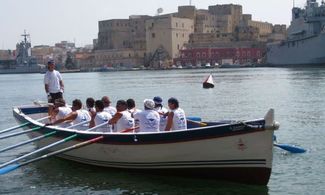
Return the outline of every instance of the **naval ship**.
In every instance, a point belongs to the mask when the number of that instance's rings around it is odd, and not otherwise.
[[[23,41],[22,41],[16,45],[16,58],[14,62],[15,63],[10,63],[7,65],[1,66],[0,70],[0,74],[5,74],[26,73],[40,73],[44,72],[44,65],[41,65],[37,64],[36,58],[34,58],[31,54],[31,46],[30,35],[26,33],[26,31],[23,32],[25,33],[21,35],[24,37]]]
[[[325,5],[323,0],[320,5],[316,0],[307,0],[305,8],[300,8],[294,7],[292,10],[292,20],[290,25],[287,31],[288,32],[287,39],[283,41],[275,43],[271,43],[267,45],[267,61],[268,65],[275,66],[318,65],[325,65]]]

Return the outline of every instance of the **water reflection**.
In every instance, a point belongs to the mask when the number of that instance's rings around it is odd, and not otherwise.
[[[256,186],[208,180],[190,178],[174,177],[161,176],[148,174],[143,174],[139,172],[131,172],[124,170],[98,167],[85,165],[55,158],[54,159],[46,160],[32,165],[24,170],[24,174],[30,176],[31,180],[25,181],[25,185],[30,186],[29,192],[41,192],[50,189],[51,193],[61,193],[67,191],[70,193],[101,194],[121,194],[125,195],[130,194],[262,194],[267,194],[269,189],[265,186]]]

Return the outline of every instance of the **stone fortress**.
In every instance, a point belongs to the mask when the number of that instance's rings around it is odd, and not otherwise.
[[[271,42],[284,40],[286,36],[286,25],[273,24],[266,22],[254,21],[251,14],[242,14],[242,5],[226,4],[222,5],[213,5],[208,7],[208,9],[198,9],[194,6],[179,6],[177,13],[162,14],[159,11],[156,16],[140,15],[132,15],[127,19],[114,19],[98,21],[98,37],[93,40],[93,45],[82,48],[75,48],[75,44],[64,41],[53,46],[41,45],[32,48],[32,54],[37,60],[38,64],[45,64],[49,57],[55,59],[56,63],[64,69],[77,68],[83,71],[90,71],[97,70],[102,68],[119,70],[137,68],[150,68],[154,69],[167,68],[182,66],[197,67],[208,64],[222,64],[226,62],[231,64],[262,63],[265,57],[266,49],[266,43]],[[8,59],[7,66],[11,66],[15,53],[7,50],[0,50],[0,59]],[[70,65],[66,64],[68,60]]]

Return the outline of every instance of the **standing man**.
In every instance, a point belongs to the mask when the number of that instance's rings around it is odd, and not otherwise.
[[[45,74],[44,78],[45,90],[47,94],[48,99],[48,103],[54,103],[56,99],[61,98],[63,98],[64,85],[63,83],[61,74],[57,71],[55,69],[55,65],[53,60],[49,60],[48,63],[48,70]]]

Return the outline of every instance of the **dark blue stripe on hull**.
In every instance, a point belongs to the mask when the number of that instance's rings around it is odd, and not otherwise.
[[[266,160],[264,159],[242,160],[226,160],[204,161],[184,161],[162,162],[120,162],[106,161],[102,161],[87,159],[77,157],[63,154],[64,155],[60,155],[60,157],[80,162],[83,162],[87,164],[96,164],[102,166],[122,166],[136,168],[141,168],[145,167],[156,168],[167,166],[180,166],[178,167],[187,166],[210,166],[212,165],[219,166],[230,165],[228,166],[235,165],[255,165],[259,166],[262,165],[266,165]]]
[[[177,162],[155,163],[133,163],[125,162],[121,163],[117,162],[110,162],[90,160],[86,160],[81,158],[65,155],[60,155],[60,157],[86,164],[88,164],[100,166],[114,168],[118,168],[112,166],[126,166],[118,169],[125,169],[129,171],[134,171],[144,173],[155,174],[159,174],[173,176],[182,176],[200,178],[205,179],[224,180],[242,183],[258,185],[267,185],[271,172],[271,168],[261,167],[259,166],[267,164],[265,159],[239,160],[232,160],[210,161],[195,161],[186,163],[182,162]],[[230,167],[202,167],[202,166],[209,166],[213,165],[220,166],[225,165],[229,165]],[[251,167],[231,167],[233,164],[234,166],[247,165],[251,165]],[[178,166],[177,168],[166,168],[166,166]],[[198,167],[187,168],[189,165]],[[144,168],[149,165],[151,168]],[[132,167],[136,164],[136,168]],[[161,166],[165,166],[163,169]]]

